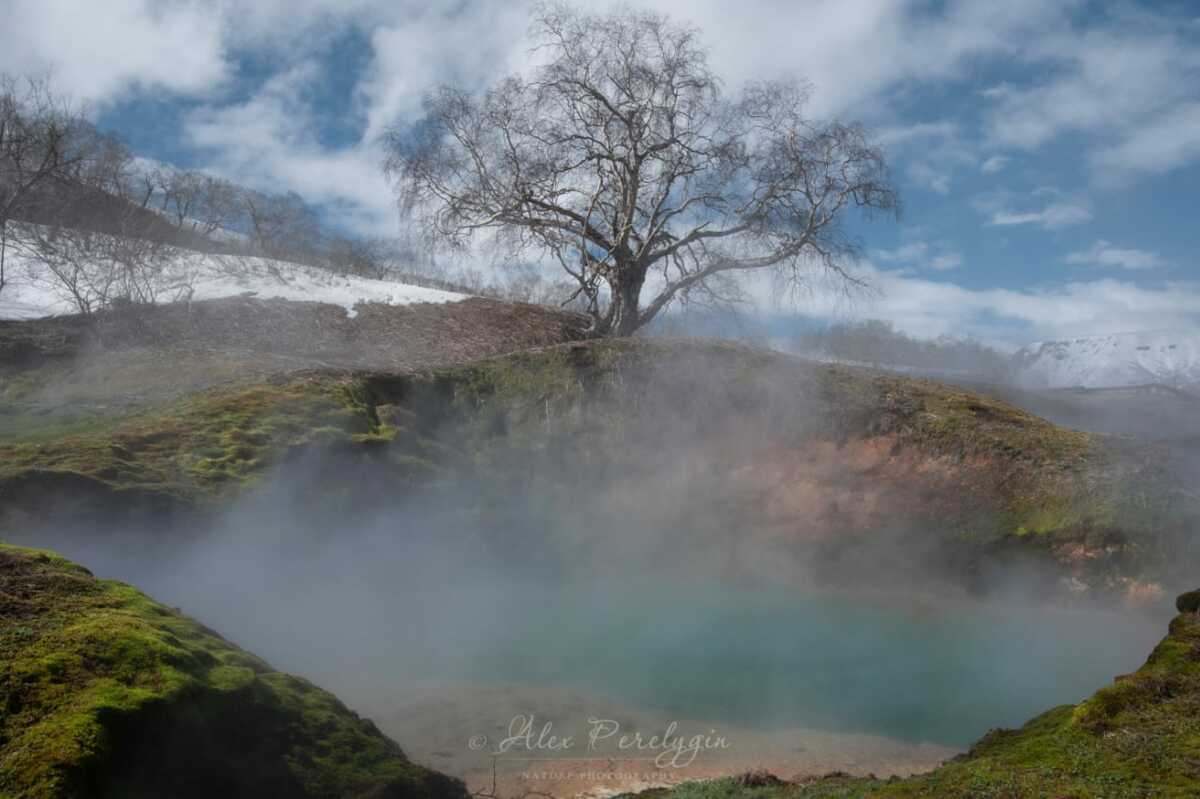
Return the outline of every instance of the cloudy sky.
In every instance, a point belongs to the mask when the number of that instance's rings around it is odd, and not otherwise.
[[[699,25],[711,48],[711,61],[731,91],[747,78],[801,75],[816,85],[812,113],[865,122],[888,151],[906,205],[902,219],[862,226],[863,264],[877,291],[848,305],[814,294],[799,309],[814,315],[852,314],[883,317],[918,335],[971,334],[1012,345],[1033,339],[1200,325],[1200,5],[1194,2],[1085,2],[1081,0],[690,0],[645,0],[640,4]],[[323,210],[332,222],[365,233],[392,235],[399,225],[379,167],[378,137],[390,124],[416,118],[424,92],[440,81],[479,87],[528,63],[527,4],[486,0],[66,0],[5,0],[5,24],[0,29],[0,72],[52,72],[58,89],[88,103],[99,125],[118,132],[143,156],[210,170],[261,189],[296,191]]]

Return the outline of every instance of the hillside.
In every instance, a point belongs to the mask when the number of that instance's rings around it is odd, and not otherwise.
[[[981,387],[981,390],[1038,414],[1062,426],[1102,433],[1132,436],[1176,445],[1183,448],[1200,444],[1200,395],[1158,384],[1115,388],[1071,388],[1047,390],[1024,390],[999,386]]]
[[[328,694],[304,680],[281,673],[177,611],[164,607],[127,585],[94,579],[86,570],[48,552],[0,545],[0,692],[4,710],[0,718],[0,796],[44,799],[78,797],[326,797],[330,796],[460,798],[467,796],[461,783],[410,763],[397,745]]]
[[[1014,381],[1025,388],[1104,388],[1159,384],[1200,394],[1200,330],[1164,330],[1090,337],[1038,343],[1018,351],[1014,357]]]
[[[936,576],[975,591],[997,587],[1012,564],[1022,564],[1034,591],[1115,594],[1150,602],[1184,578],[1195,501],[1174,482],[1166,454],[1060,428],[1002,402],[937,383],[826,365],[727,344],[649,340],[567,344],[453,366],[455,357],[427,370],[286,368],[275,361],[255,372],[235,368],[225,384],[189,392],[172,383],[153,407],[133,405],[105,415],[89,395],[95,385],[76,386],[72,404],[89,408],[87,416],[46,414],[36,400],[15,405],[8,441],[0,443],[0,530],[86,518],[97,509],[122,517],[196,513],[263,483],[277,466],[318,455],[311,486],[300,494],[312,507],[373,507],[375,497],[479,486],[464,502],[500,520],[507,514],[535,512],[544,526],[520,519],[517,528],[552,529],[554,517],[627,507],[632,521],[683,538],[699,560],[690,567],[736,579],[797,580],[816,561],[830,583],[861,570],[881,571],[897,584]],[[138,385],[154,387],[154,374],[174,373],[139,360]],[[534,485],[539,486],[536,511],[515,508]],[[25,386],[38,386],[42,368],[23,375]],[[48,383],[26,396],[44,397]]]
[[[536,306],[478,298],[444,303],[362,304],[353,316],[343,307],[326,303],[235,297],[227,299],[160,305],[105,312],[91,317],[69,316],[23,321],[0,321],[0,439],[18,431],[25,436],[44,429],[49,435],[111,420],[131,412],[156,407],[209,388],[252,385],[301,370],[376,369],[390,371],[427,367],[579,338],[581,320],[574,315]]]
[[[791,784],[763,774],[644,792],[642,799],[871,799],[925,797],[976,799],[983,797],[1164,797],[1193,797],[1200,794],[1200,772],[1196,760],[1200,738],[1200,592],[1192,592],[1178,598],[1179,615],[1170,624],[1169,632],[1138,671],[1120,677],[1081,704],[1057,707],[1033,719],[1018,730],[993,730],[964,754],[926,775],[892,780],[855,779],[840,774]]]
[[[213,542],[216,579],[206,590],[271,592],[272,558],[317,547],[336,590],[319,595],[335,605],[343,593],[335,564],[371,557],[366,541],[380,547],[380,586],[415,583],[405,601],[372,609],[383,617],[424,606],[420,578],[438,580],[441,559],[520,565],[519,575],[577,586],[599,573],[672,585],[798,589],[833,597],[910,597],[939,606],[1017,594],[1019,601],[1161,606],[1164,595],[1194,581],[1196,500],[1163,449],[1059,427],[1001,400],[938,382],[801,359],[726,342],[663,339],[583,340],[578,317],[548,309],[474,298],[441,304],[339,306],[241,297],[102,314],[0,323],[0,538],[66,551],[129,581]],[[461,796],[462,787],[408,763],[393,743],[311,684],[280,674],[193,621],[118,583],[99,581],[56,556],[5,546],[0,549],[0,612],[7,713],[0,731],[0,770],[29,796],[101,795],[154,796],[170,775],[195,774],[195,796],[245,791],[272,795]],[[857,796],[868,790],[910,790],[906,795],[963,795],[1018,768],[1056,786],[1071,752],[1100,759],[1138,789],[1152,779],[1128,762],[1153,756],[1092,733],[1102,725],[1129,722],[1132,741],[1162,741],[1152,773],[1187,781],[1185,706],[1168,717],[1136,709],[1193,683],[1152,674],[1086,712],[1054,710],[1018,734],[991,735],[964,760],[912,782],[830,780],[801,787],[763,781],[747,795]],[[423,645],[396,631],[377,644],[374,624],[350,615],[363,633],[333,655],[358,663],[351,680],[334,687],[364,713],[388,719],[384,698],[346,694],[401,649]],[[745,784],[722,782],[679,789],[679,797],[743,795]],[[282,664],[330,684],[259,637],[234,630]],[[1069,776],[1090,790],[1097,773],[1082,766]],[[269,560],[246,559],[260,536]],[[153,590],[161,594],[178,575],[169,569]],[[261,607],[267,636],[280,615]],[[407,742],[412,726],[388,727]]]

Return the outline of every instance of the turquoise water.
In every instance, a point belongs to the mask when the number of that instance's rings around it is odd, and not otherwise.
[[[58,547],[104,576],[131,581],[166,603],[178,606],[282,669],[299,673],[340,694],[386,703],[397,688],[429,679],[561,687],[686,719],[717,721],[760,729],[807,727],[876,734],[909,741],[964,747],[994,726],[1012,727],[1051,707],[1080,700],[1121,674],[1136,669],[1165,632],[1167,619],[1132,613],[1052,610],[1018,603],[854,598],[854,585],[843,586],[847,596],[815,596],[786,588],[648,579],[552,578],[550,567],[520,568],[488,561],[472,569],[459,552],[439,556],[438,548],[397,549],[390,534],[309,552],[300,547],[263,547],[258,533],[231,537],[228,545],[167,557],[141,558],[139,549],[77,542]]]
[[[467,592],[483,615],[496,619],[475,642],[471,656],[438,668],[459,678],[562,685],[693,718],[713,719],[760,728],[808,726],[964,746],[993,726],[1015,726],[1051,706],[1078,701],[1116,676],[1139,666],[1162,631],[1158,622],[1142,616],[963,603],[945,609],[894,602],[812,597],[780,590],[648,586],[637,588],[617,584],[583,589],[561,586],[513,593]]]

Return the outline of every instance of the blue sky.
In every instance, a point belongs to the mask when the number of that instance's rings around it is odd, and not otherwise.
[[[970,334],[1011,345],[1037,339],[1200,324],[1200,5],[1193,2],[870,0],[744,0],[733,6],[719,0],[649,0],[643,4],[699,26],[710,45],[712,63],[732,91],[747,78],[800,75],[814,83],[813,115],[862,120],[886,147],[906,207],[902,219],[857,226],[865,250],[860,268],[878,292],[847,303],[817,288],[796,306],[768,308],[766,287],[754,288],[768,312],[884,317],[916,335]],[[379,166],[379,136],[394,122],[414,119],[424,92],[442,80],[478,87],[528,65],[526,4],[469,0],[417,3],[404,0],[209,0],[202,2],[8,0],[7,25],[0,32],[0,70],[21,73],[52,69],[57,87],[89,105],[98,123],[119,133],[146,157],[210,170],[264,190],[294,190],[325,211],[331,223],[370,234],[394,235],[399,224]]]

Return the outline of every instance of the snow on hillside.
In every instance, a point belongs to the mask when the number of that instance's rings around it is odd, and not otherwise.
[[[339,275],[327,270],[288,262],[245,256],[212,255],[181,250],[154,282],[157,302],[212,299],[249,294],[263,299],[278,298],[287,300],[320,302],[343,306],[353,317],[355,304],[374,302],[395,305],[454,302],[466,299],[467,295],[391,281]],[[0,293],[0,319],[26,319],[77,313],[78,308],[66,286],[34,262],[10,257],[9,282]]]
[[[1027,388],[1066,388],[1070,387],[1103,388],[1159,383],[1194,392],[1200,392],[1200,330],[1166,330],[1108,335],[1034,344],[1017,352],[1014,357],[1016,383]]]

